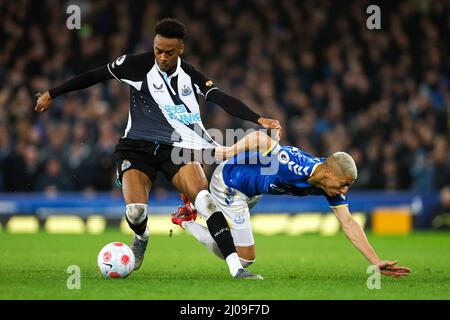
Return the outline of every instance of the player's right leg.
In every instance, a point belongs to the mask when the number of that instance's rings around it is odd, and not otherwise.
[[[147,225],[147,220],[148,196],[151,186],[156,174],[155,162],[157,160],[155,155],[159,145],[153,142],[126,138],[121,138],[114,153],[117,170],[117,176],[116,185],[121,188],[126,205],[125,216],[129,226],[134,232],[131,248],[135,256],[135,270],[140,268],[148,244],[149,232]]]
[[[126,205],[126,210],[125,217],[129,226],[135,233],[131,247],[132,250],[135,256],[135,270],[139,269],[143,261],[145,252],[148,244],[149,233],[147,225],[148,218],[147,213],[148,194],[149,194],[151,187],[151,179],[144,173],[136,169],[132,169],[124,172],[122,179],[122,189],[123,195]]]

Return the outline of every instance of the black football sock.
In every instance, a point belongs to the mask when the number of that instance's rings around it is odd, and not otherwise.
[[[130,222],[127,216],[125,215],[126,220],[129,226],[134,232],[136,234],[140,236],[144,234],[145,231],[147,226],[148,216],[145,217],[145,218],[142,222],[137,225],[134,224]]]
[[[222,212],[215,212],[206,220],[206,224],[211,235],[216,242],[222,254],[225,258],[231,254],[236,252],[235,246],[233,240],[228,224]]]

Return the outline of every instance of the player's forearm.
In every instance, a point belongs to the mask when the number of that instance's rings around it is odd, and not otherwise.
[[[375,264],[380,261],[375,252],[369,243],[365,233],[361,226],[354,220],[349,211],[348,206],[339,206],[337,207],[333,207],[332,209],[338,220],[345,235],[352,243],[367,259],[371,264]]]
[[[374,250],[371,246],[362,227],[352,218],[344,224],[341,224],[342,229],[346,236],[352,243],[367,259],[371,264],[375,264],[380,261],[377,255]]]
[[[219,90],[213,90],[208,94],[207,101],[213,102],[221,107],[228,113],[239,118],[256,123],[258,123],[258,119],[262,117],[261,116],[252,111],[248,106],[239,100],[233,97],[226,94]]]
[[[226,157],[228,158],[245,151],[258,151],[262,153],[266,152],[268,150],[274,146],[277,142],[270,137],[264,133],[260,131],[253,131],[241,139],[235,144],[227,149],[227,153]]]
[[[95,69],[91,70],[76,76],[70,79],[58,86],[49,90],[50,98],[54,98],[62,94],[69,92],[83,89],[93,85],[102,81],[108,80],[114,78],[108,70],[106,65]]]
[[[245,136],[227,150],[227,157],[233,156],[242,152],[247,151],[253,151],[257,149],[258,145],[258,139],[259,135],[258,131],[254,131],[249,134]]]

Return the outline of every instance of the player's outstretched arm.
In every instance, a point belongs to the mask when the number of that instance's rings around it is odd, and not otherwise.
[[[47,110],[51,105],[54,98],[65,93],[69,92],[83,89],[103,81],[108,80],[113,78],[113,76],[108,70],[107,65],[91,70],[74,77],[65,82],[58,86],[49,90],[44,93],[39,93],[36,95],[37,99],[35,111],[39,112],[43,112]]]
[[[370,244],[362,227],[354,220],[349,211],[348,206],[342,206],[340,207],[332,208],[346,236],[353,244],[367,259],[372,265],[377,265],[381,273],[385,275],[398,278],[403,276],[407,276],[410,272],[409,268],[401,266],[397,266],[397,261],[381,261]]]
[[[262,131],[253,131],[241,139],[235,144],[229,147],[223,147],[223,146],[215,148],[215,156],[217,160],[222,160],[227,159],[245,151],[258,151],[264,154],[266,152],[271,149],[274,145],[278,143],[277,141],[273,139]]]
[[[223,108],[227,112],[232,115],[245,120],[260,124],[263,127],[267,129],[281,129],[281,126],[278,120],[270,119],[262,117],[251,110],[246,104],[239,100],[217,89],[210,92],[208,96],[207,95],[207,100],[213,102]]]

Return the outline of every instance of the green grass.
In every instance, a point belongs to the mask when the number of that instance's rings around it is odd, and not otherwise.
[[[51,235],[44,233],[33,235],[16,235],[0,232],[0,299],[302,299],[450,299],[450,233],[418,233],[405,237],[384,237],[369,235],[369,240],[382,258],[399,260],[400,264],[408,266],[413,270],[409,277],[401,279],[382,277],[380,290],[369,290],[366,285],[366,261],[352,246],[343,235],[328,237],[314,235],[296,236],[256,236],[257,261],[249,269],[264,276],[266,280],[257,282],[232,279],[224,262],[211,254],[192,237],[186,234],[174,236],[152,236],[147,255],[142,268],[126,279],[114,280],[103,279],[97,270],[96,259],[98,252],[106,243],[114,241],[130,242],[130,236],[111,230],[102,235]],[[66,281],[70,275],[65,271],[69,265],[78,265],[81,269],[81,290],[67,290]]]

